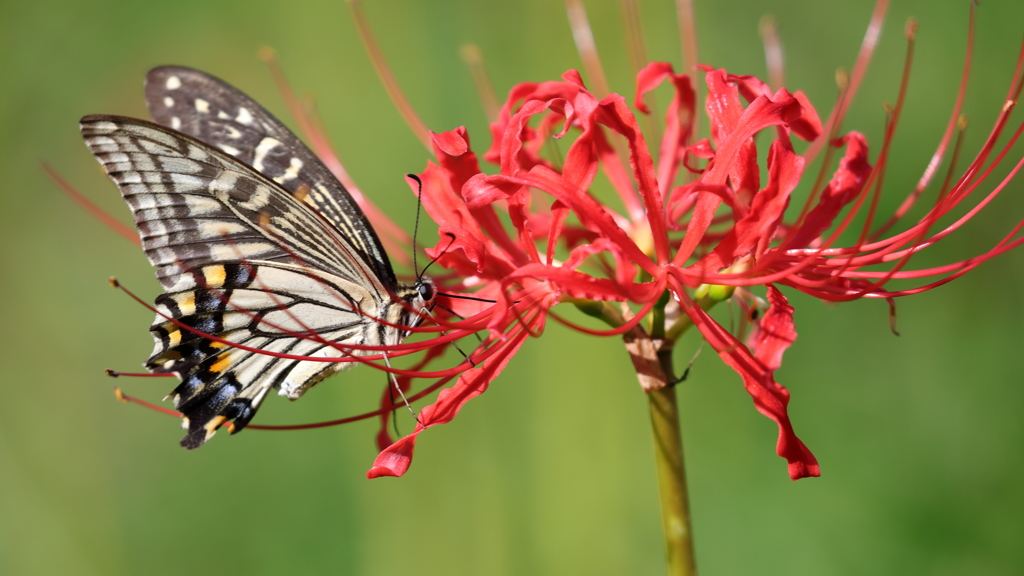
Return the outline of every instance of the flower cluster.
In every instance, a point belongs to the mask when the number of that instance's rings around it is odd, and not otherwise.
[[[999,244],[976,258],[936,268],[908,270],[909,257],[953,232],[1004,188],[1024,160],[953,224],[936,231],[936,223],[967,202],[1014,143],[995,148],[1022,86],[1018,72],[1002,113],[983,148],[959,178],[949,178],[924,216],[898,233],[888,233],[930,183],[950,141],[960,110],[954,110],[947,134],[918,186],[890,219],[876,226],[877,198],[903,96],[894,111],[880,152],[871,160],[865,136],[857,132],[838,133],[844,100],[825,124],[802,92],[774,91],[759,79],[702,66],[711,138],[696,140],[692,123],[699,112],[692,78],[663,63],[650,63],[638,73],[634,108],[645,113],[644,95],[666,81],[673,92],[655,157],[626,98],[614,93],[599,99],[572,69],[558,81],[515,85],[491,128],[492,143],[483,158],[499,168],[495,175],[483,172],[464,128],[431,135],[435,158],[421,175],[423,206],[439,227],[440,241],[428,253],[454,274],[439,280],[447,293],[463,292],[494,301],[491,306],[451,298],[443,301],[466,320],[439,323],[454,336],[487,329],[488,337],[471,356],[456,384],[419,413],[416,430],[384,448],[368,475],[402,475],[408,468],[417,436],[427,428],[450,421],[466,401],[486,390],[528,336],[539,336],[556,303],[617,303],[621,323],[607,331],[579,328],[593,334],[625,335],[659,306],[667,328],[696,326],[721,359],[739,374],[758,411],[779,424],[777,453],[787,460],[791,479],[820,475],[816,459],[795,434],[787,413],[788,391],[773,379],[785,349],[796,339],[792,309],[779,287],[785,286],[828,301],[898,297],[937,287],[1020,243],[1016,228]],[[767,309],[745,343],[740,330],[730,330],[707,314],[711,304],[730,297],[747,307],[761,307],[749,288],[765,286]],[[823,171],[839,156],[837,164],[799,207],[789,204],[815,155],[824,150]],[[593,192],[599,172],[617,196],[617,209]],[[913,280],[936,276],[932,282],[897,291],[885,288],[891,280]],[[850,245],[838,244],[856,215],[866,220]],[[766,174],[761,172],[758,153],[767,139]],[[553,160],[558,142],[570,142],[562,160]]]

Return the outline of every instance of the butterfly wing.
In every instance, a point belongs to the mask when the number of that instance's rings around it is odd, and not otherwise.
[[[352,197],[315,155],[284,125],[261,106],[236,88],[213,76],[194,69],[177,66],[162,66],[150,70],[146,79],[146,99],[151,115],[156,122],[191,136],[231,155],[293,193],[302,188],[309,191],[304,200],[337,227],[350,242],[359,255],[383,282],[394,288],[397,284],[390,262],[374,230]]]
[[[325,357],[344,356],[330,344],[380,344],[395,338],[373,319],[394,314],[392,293],[358,257],[351,243],[318,214],[271,181],[239,161],[192,138],[142,120],[98,115],[82,118],[81,129],[88,147],[118,187],[133,213],[145,251],[165,291],[157,300],[158,317],[151,329],[157,344],[147,366],[151,371],[176,373],[183,381],[171,395],[187,421],[188,433],[181,443],[188,448],[199,447],[225,420],[234,419],[238,431],[250,420],[269,390],[275,386],[292,399],[299,397],[305,389],[347,365],[269,356],[230,345],[237,344],[277,353]],[[168,318],[223,340],[211,340],[182,328]]]

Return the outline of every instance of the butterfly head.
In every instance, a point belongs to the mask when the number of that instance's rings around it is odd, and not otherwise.
[[[425,314],[432,310],[438,293],[436,286],[433,281],[429,278],[421,276],[411,288],[412,296],[408,301],[411,308],[418,313]]]
[[[438,292],[434,283],[430,278],[421,276],[413,285],[401,285],[397,291],[396,295],[401,301],[401,319],[396,325],[411,328],[419,325],[425,317],[429,315],[434,306]],[[402,340],[412,332],[406,329],[401,335]]]

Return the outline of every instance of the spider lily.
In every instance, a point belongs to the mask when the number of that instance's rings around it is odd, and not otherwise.
[[[436,159],[422,174],[424,207],[439,227],[442,240],[428,253],[462,280],[448,287],[496,300],[473,326],[490,329],[490,360],[466,373],[420,414],[416,431],[383,450],[369,476],[400,475],[408,468],[417,435],[430,426],[450,421],[467,400],[484,391],[527,337],[539,335],[554,305],[569,301],[614,325],[609,331],[578,327],[589,334],[626,336],[627,348],[638,336],[670,346],[683,330],[694,325],[727,365],[738,373],[757,410],[779,425],[777,453],[787,460],[791,479],[820,475],[818,462],[794,432],[786,410],[790,393],[773,378],[785,351],[796,338],[792,308],[780,287],[785,286],[830,302],[870,298],[892,299],[935,288],[1021,243],[1017,225],[999,244],[974,258],[937,267],[912,269],[910,257],[959,229],[1002,191],[1024,163],[1008,156],[1024,125],[1012,130],[1008,141],[999,145],[1022,87],[1020,59],[1004,107],[981,150],[958,176],[956,170],[957,147],[945,181],[926,213],[900,231],[892,231],[928,187],[964,125],[959,113],[970,65],[966,63],[959,95],[945,135],[919,182],[895,213],[882,221],[877,210],[892,139],[902,111],[910,58],[878,152],[872,156],[864,134],[839,130],[871,50],[866,49],[851,78],[842,78],[840,101],[824,123],[803,93],[771,88],[760,79],[699,66],[706,87],[710,138],[696,140],[693,124],[699,112],[693,77],[676,73],[668,63],[650,63],[637,73],[633,108],[645,113],[644,96],[664,81],[674,90],[654,154],[639,121],[622,95],[596,96],[573,69],[559,80],[513,86],[491,129],[492,143],[483,158],[499,167],[496,174],[483,173],[464,128],[429,136]],[[727,298],[751,312],[766,307],[750,290],[757,285],[765,288],[767,307],[744,343],[745,326],[730,330],[709,315],[708,308]],[[591,190],[600,173],[614,191],[619,204],[614,207]],[[806,180],[815,180],[802,204],[793,202],[793,192]],[[989,176],[1002,163],[1014,163],[1005,179],[993,181]],[[641,383],[648,392],[670,383],[672,375]],[[564,161],[553,161],[547,153],[568,140]],[[825,157],[817,177],[804,173],[820,153]],[[888,288],[893,280],[921,282],[912,287]],[[649,335],[638,323],[649,314],[654,318]],[[941,219],[960,214],[952,224],[938,226]],[[906,32],[912,48],[914,32],[912,24]],[[768,170],[761,174],[759,148]]]

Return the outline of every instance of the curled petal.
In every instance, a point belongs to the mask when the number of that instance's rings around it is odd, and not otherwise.
[[[873,168],[868,161],[868,151],[866,139],[859,132],[851,132],[837,141],[838,145],[846,144],[846,152],[831,180],[822,193],[818,202],[810,212],[800,228],[796,230],[789,242],[791,246],[807,246],[832,226],[834,219],[845,206],[859,195]]]
[[[521,190],[522,186],[499,177],[494,177],[479,173],[467,181],[462,190],[462,195],[465,199],[468,207],[473,209],[483,207],[499,200],[504,200],[517,193]]]
[[[474,155],[469,150],[464,132],[456,131],[436,135],[445,146],[436,148],[441,167],[429,162],[427,168],[420,176],[423,183],[422,201],[425,210],[438,225],[464,230],[494,249],[489,252],[495,255],[500,253],[502,260],[512,263],[529,261],[528,257],[510,237],[491,205],[484,205],[471,208],[462,197],[465,182],[471,181],[479,173]],[[461,147],[455,142],[455,138],[465,139],[467,152],[455,157],[443,154],[444,149],[459,151]],[[440,253],[449,241],[442,237],[434,253]],[[453,189],[453,184],[461,187]]]
[[[571,103],[561,98],[554,98],[549,100],[531,100],[526,102],[509,121],[502,136],[501,142],[500,165],[502,174],[509,175],[514,175],[522,171],[528,171],[534,166],[540,164],[532,155],[521,154],[527,134],[528,123],[532,116],[542,113],[550,109],[566,117],[567,121],[574,116],[574,112]]]
[[[574,101],[582,87],[569,82],[557,81],[550,81],[541,83],[519,83],[511,89],[505,103],[499,112],[498,119],[490,125],[492,140],[491,148],[485,153],[484,158],[489,162],[500,163],[502,141],[508,125],[516,111],[519,103],[534,100],[546,101],[555,98],[561,98],[570,102]],[[538,157],[535,162],[541,162]]]
[[[788,138],[780,138],[771,145],[768,162],[769,180],[765,187],[755,195],[750,208],[708,256],[699,265],[702,270],[716,271],[731,265],[739,259],[754,253],[759,247],[763,250],[774,237],[789,203],[790,195],[799,183],[804,165],[804,159],[793,151]]]
[[[783,354],[795,340],[797,336],[793,320],[794,309],[782,293],[772,285],[767,285],[767,297],[770,307],[760,321],[758,330],[754,337],[753,346],[755,357],[766,369],[772,372],[776,371],[781,365]]]
[[[769,86],[755,76],[726,74],[728,81],[736,84],[739,92],[749,103],[761,96],[768,97],[774,100],[792,96],[799,102],[802,108],[801,114],[792,120],[787,127],[805,141],[813,141],[821,134],[822,128],[820,118],[815,109],[802,91],[797,91],[791,95],[787,90],[781,89],[773,95]],[[701,66],[707,70],[711,68]]]
[[[665,116],[665,131],[660,144],[657,177],[662,195],[666,194],[675,180],[679,166],[685,156],[691,138],[696,102],[696,96],[689,75],[675,74],[670,64],[654,62],[650,64],[639,72],[637,82],[637,91],[634,106],[643,113],[649,113],[643,101],[643,96],[667,78],[671,80],[676,90]]]
[[[663,80],[673,74],[674,72],[671,64],[666,62],[651,62],[637,73],[636,89],[636,93],[633,105],[636,109],[645,114],[651,113],[643,101],[643,97],[650,91],[660,85]]]
[[[756,99],[745,109],[734,110],[740,105],[734,87],[730,88],[718,74],[708,73],[709,97],[708,109],[714,119],[718,113],[715,124],[720,134],[728,134],[727,140],[721,141],[714,162],[702,177],[703,182],[711,184],[724,184],[727,178],[734,180],[749,181],[748,177],[733,166],[737,158],[746,156],[745,148],[751,145],[754,134],[765,128],[786,123],[800,115],[802,109],[795,98],[790,97],[777,101],[761,96]],[[680,265],[688,259],[701,241],[721,201],[718,197],[707,193],[700,193],[684,240],[673,260],[674,264]]]
[[[634,116],[621,96],[612,93],[600,103],[601,114],[600,119],[602,123],[625,137],[630,147],[630,162],[646,212],[646,217],[651,229],[658,260],[661,264],[668,261],[669,248],[665,223],[664,206],[653,163],[646,142]]]
[[[809,142],[816,140],[822,134],[822,126],[820,118],[812,105],[804,93],[798,90],[793,95],[801,105],[802,109],[801,115],[797,118],[790,122],[790,129],[802,139]]]
[[[420,430],[400,439],[381,452],[375,460],[373,465],[367,473],[367,478],[372,479],[385,476],[399,477],[405,473],[411,464],[416,438]]]
[[[448,227],[440,227],[438,232],[442,239],[438,246],[426,251],[431,258],[436,258],[441,265],[447,268],[458,270],[465,275],[479,274],[484,272],[487,262],[487,245],[479,238],[463,229]],[[467,262],[472,268],[467,270]]]
[[[753,400],[757,410],[777,423],[779,430],[776,453],[787,460],[789,476],[794,480],[806,477],[816,477],[820,475],[820,468],[815,457],[795,434],[787,412],[789,392],[774,380],[772,372],[750,353],[749,349],[724,328],[708,316],[706,312],[687,299],[682,307],[687,314],[726,364],[735,370],[742,378],[744,387]]]
[[[431,133],[435,154],[448,179],[451,190],[456,191],[461,190],[469,179],[481,172],[476,155],[470,148],[469,137],[465,127],[459,127],[454,130],[435,134]]]

